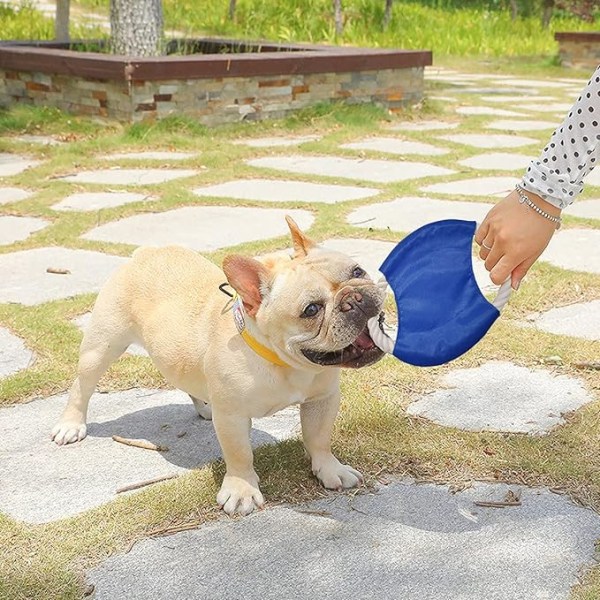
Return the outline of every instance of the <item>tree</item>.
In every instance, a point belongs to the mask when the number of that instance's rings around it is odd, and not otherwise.
[[[111,48],[113,53],[118,54],[140,56],[156,56],[161,54],[163,49],[163,18],[161,0],[111,0],[110,7],[111,41]]]
[[[69,33],[70,0],[57,0],[56,5],[55,28],[55,39],[60,42],[68,42],[70,38]]]

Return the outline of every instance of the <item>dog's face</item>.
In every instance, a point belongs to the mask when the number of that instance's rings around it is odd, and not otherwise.
[[[296,366],[313,367],[335,366],[357,368],[374,363],[384,355],[375,345],[368,334],[367,321],[381,312],[385,293],[352,258],[342,253],[323,249],[306,237],[292,220],[287,218],[295,251],[294,256],[271,255],[258,260],[236,255],[226,257],[223,267],[229,282],[242,299],[246,312],[254,321],[256,328],[269,344],[283,359]]]

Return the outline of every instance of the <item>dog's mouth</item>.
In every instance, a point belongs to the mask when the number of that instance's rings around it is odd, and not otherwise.
[[[377,347],[373,341],[370,335],[367,327],[364,329],[352,344],[340,350],[328,352],[318,351],[306,349],[302,350],[303,355],[310,361],[318,365],[325,366],[335,366],[349,368],[358,368],[370,365],[383,358],[384,352]]]

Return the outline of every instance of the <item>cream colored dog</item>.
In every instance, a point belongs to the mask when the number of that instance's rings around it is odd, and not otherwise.
[[[82,440],[86,435],[86,416],[90,397],[103,373],[134,341],[143,345],[168,383],[190,394],[200,416],[212,419],[226,464],[226,474],[216,500],[228,514],[247,514],[264,503],[258,484],[249,436],[252,418],[264,417],[293,404],[299,404],[304,443],[312,462],[312,471],[327,489],[352,488],[360,483],[362,474],[338,461],[331,452],[330,438],[339,403],[340,367],[359,367],[374,363],[383,355],[367,334],[367,320],[380,313],[385,294],[348,255],[319,248],[288,218],[295,255],[270,255],[259,260],[235,254],[224,258],[223,271],[191,250],[179,247],[136,249],[131,261],[119,268],[100,291],[80,349],[78,375],[71,388],[68,403],[59,423],[53,428],[52,439],[60,445]],[[236,302],[224,295],[219,288],[226,280],[239,296]]]

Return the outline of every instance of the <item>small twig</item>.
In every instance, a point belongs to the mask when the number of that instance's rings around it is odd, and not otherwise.
[[[48,267],[46,270],[47,273],[53,274],[66,275],[71,274],[70,270],[64,268]]]
[[[515,501],[474,501],[474,505],[481,507],[497,508],[501,508],[515,506],[519,506],[523,503],[519,500]]]
[[[126,445],[154,451],[165,452],[169,450],[167,446],[160,446],[146,440],[140,440],[124,438],[113,434],[112,439],[116,442]]]
[[[156,537],[189,530],[195,529],[203,524],[202,520],[190,523],[168,527],[152,531],[148,533],[148,537]]]
[[[140,482],[128,485],[117,489],[116,492],[117,494],[137,489],[157,483],[168,480],[173,479],[178,477],[178,474],[167,475],[158,477]]]

